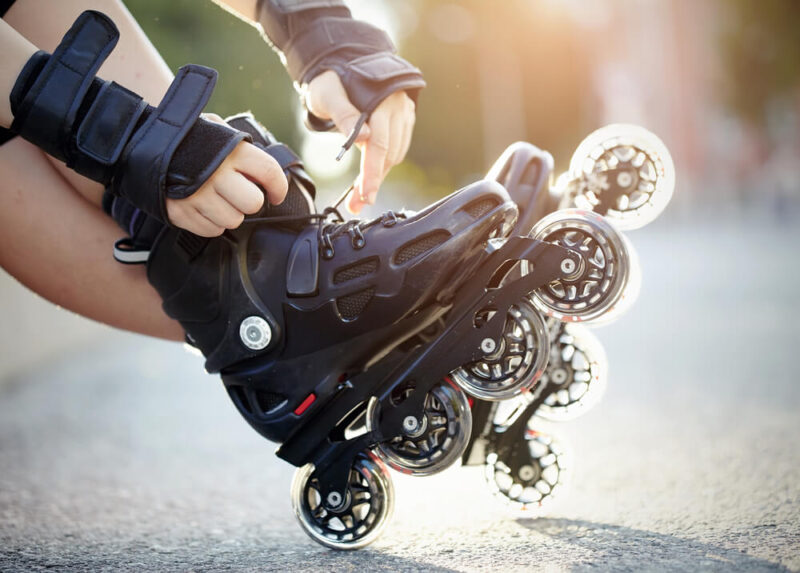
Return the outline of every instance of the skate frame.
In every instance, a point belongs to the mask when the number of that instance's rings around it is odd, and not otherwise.
[[[487,248],[487,255],[472,277],[456,291],[444,315],[442,330],[435,339],[425,344],[419,344],[409,351],[395,350],[379,363],[341,383],[325,411],[318,416],[307,419],[278,449],[277,456],[299,467],[311,462],[314,466],[322,502],[331,512],[337,507],[328,507],[329,494],[335,492],[341,494],[332,498],[344,500],[350,470],[356,457],[376,445],[403,434],[403,420],[410,416],[416,418],[423,411],[426,395],[454,369],[482,358],[481,342],[487,338],[500,340],[510,307],[522,300],[529,293],[562,276],[561,265],[566,258],[579,265],[579,255],[564,248],[527,237],[513,236],[506,240],[492,241]],[[378,400],[379,424],[356,437],[347,439],[344,430],[363,416],[369,400]],[[519,261],[528,261],[534,267],[532,272],[503,284],[503,280]],[[400,402],[393,396],[400,387],[413,391]]]

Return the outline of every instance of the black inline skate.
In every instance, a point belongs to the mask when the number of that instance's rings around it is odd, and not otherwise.
[[[313,539],[331,548],[353,549],[373,541],[385,526],[393,508],[393,490],[386,466],[415,475],[428,475],[445,469],[463,456],[472,432],[472,416],[465,391],[478,398],[496,400],[528,395],[546,369],[551,337],[536,305],[549,304],[553,284],[595,280],[598,255],[568,241],[555,241],[548,232],[538,238],[512,234],[519,209],[498,181],[480,180],[415,214],[390,212],[370,221],[344,221],[335,206],[315,214],[312,185],[296,156],[250,118],[231,119],[231,125],[247,133],[283,165],[291,184],[287,200],[278,207],[267,206],[238,229],[215,239],[203,239],[186,232],[154,223],[117,199],[108,208],[133,236],[117,245],[118,258],[135,260],[147,251],[148,278],[162,296],[166,312],[184,325],[188,341],[203,352],[209,372],[219,372],[234,404],[251,426],[267,439],[281,443],[277,455],[298,467],[292,486],[292,503],[302,527]],[[577,318],[602,314],[617,305],[628,279],[625,253],[615,231],[601,219],[587,216],[604,250],[602,288],[570,316]]]
[[[529,300],[545,317],[540,328],[546,331],[550,349],[543,374],[532,390],[505,402],[476,401],[472,409],[474,421],[472,435],[463,457],[464,465],[483,465],[490,490],[515,507],[531,510],[543,509],[556,498],[569,473],[569,457],[559,442],[541,431],[542,421],[569,421],[592,407],[602,397],[608,379],[605,352],[593,332],[575,321],[589,321],[592,325],[613,320],[631,305],[639,292],[638,264],[632,245],[614,229],[634,229],[651,222],[667,205],[674,189],[674,168],[668,150],[656,136],[641,127],[629,125],[610,125],[594,132],[582,142],[573,155],[568,173],[563,174],[552,188],[549,184],[553,163],[551,155],[527,143],[516,143],[508,148],[486,176],[503,184],[521,209],[513,234],[529,233],[531,237],[582,251],[591,269],[578,279],[559,279],[533,293]],[[468,365],[456,373],[456,378],[500,378],[513,357],[508,352]],[[605,287],[609,275],[625,275],[620,291]]]

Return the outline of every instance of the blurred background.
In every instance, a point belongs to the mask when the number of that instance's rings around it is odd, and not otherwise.
[[[354,15],[388,30],[404,56],[422,69],[429,85],[420,98],[415,138],[406,163],[393,171],[383,202],[395,206],[411,194],[426,203],[480,177],[508,143],[525,139],[553,153],[558,171],[564,169],[579,140],[599,126],[614,122],[638,123],[657,133],[671,150],[678,167],[677,210],[695,208],[700,202],[733,209],[757,207],[783,217],[800,206],[800,1],[787,0],[458,0],[349,0]],[[221,81],[209,108],[222,115],[250,109],[279,137],[298,149],[324,188],[344,183],[336,179],[348,165],[336,166],[332,160],[341,138],[309,135],[299,120],[297,99],[278,59],[270,54],[255,31],[211,3],[194,0],[127,0],[127,5],[173,69],[191,61],[219,69]],[[351,178],[357,153],[352,154],[347,176]]]
[[[465,0],[349,0],[354,14],[389,31],[403,55],[423,69],[428,85],[420,97],[415,135],[407,160],[392,171],[371,214],[387,208],[417,208],[481,177],[501,151],[515,140],[527,140],[554,154],[557,173],[565,169],[579,140],[598,127],[611,122],[640,123],[660,136],[671,151],[677,167],[677,192],[661,223],[722,220],[744,226],[757,219],[767,224],[794,225],[800,211],[800,3],[796,0]],[[256,30],[207,0],[126,0],[127,5],[173,70],[190,61],[219,69],[220,79],[209,109],[223,116],[249,109],[281,139],[299,151],[320,187],[320,202],[325,205],[347,187],[356,174],[359,153],[352,151],[338,164],[334,158],[343,139],[338,135],[309,133],[302,125],[300,103],[282,66]],[[0,375],[8,375],[97,337],[103,329],[59,310],[30,294],[4,273],[0,277],[7,326],[0,328]]]

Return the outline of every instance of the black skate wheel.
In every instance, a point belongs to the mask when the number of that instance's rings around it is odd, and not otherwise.
[[[484,467],[484,474],[490,490],[515,509],[541,513],[556,499],[564,486],[568,470],[568,456],[561,445],[550,436],[533,430],[527,430],[524,444],[519,444],[503,457],[494,452],[488,453]]]
[[[382,532],[393,512],[394,498],[393,485],[386,469],[381,462],[370,455],[364,455],[356,458],[350,473],[347,489],[340,497],[341,505],[334,510],[328,509],[328,504],[323,503],[312,463],[297,469],[292,482],[291,497],[293,508],[303,530],[315,541],[329,548],[343,550],[359,549],[374,541]]]
[[[545,419],[553,421],[565,421],[573,419],[587,411],[597,403],[605,392],[607,381],[607,361],[604,350],[596,336],[586,327],[575,324],[566,324],[559,321],[551,321],[549,325],[550,329],[550,355],[547,367],[540,382],[541,389],[548,394],[535,414]]]
[[[491,344],[481,360],[462,366],[451,373],[453,380],[470,395],[482,399],[494,401],[507,399],[529,390],[534,386],[543,373],[547,360],[549,349],[549,339],[546,327],[539,313],[526,303],[521,303],[509,308],[502,336],[499,342],[489,340]]]
[[[468,399],[464,393],[452,383],[445,381],[433,388],[426,396],[424,410],[420,418],[410,417],[408,426],[402,434],[376,446],[375,451],[388,466],[399,472],[416,476],[432,475],[445,469],[460,459],[467,445],[472,429],[472,417]],[[375,400],[367,408],[368,429],[376,427],[379,423],[380,410]]]
[[[630,297],[627,290],[631,277],[631,260],[626,240],[615,228],[602,217],[592,212],[575,209],[565,209],[550,214],[539,221],[530,232],[533,238],[567,248],[580,256],[580,264],[575,268],[569,268],[569,273],[532,292],[529,297],[534,307],[542,313],[565,322],[595,321],[615,309],[617,305],[628,306]],[[523,260],[522,271],[528,272],[528,265]]]
[[[599,129],[587,136],[577,148],[571,159],[568,177],[568,194],[576,208],[592,210],[608,218],[619,229],[626,230],[639,228],[654,220],[664,209],[671,199],[675,184],[675,168],[668,150],[661,140],[651,132],[639,126],[626,124],[612,124]]]

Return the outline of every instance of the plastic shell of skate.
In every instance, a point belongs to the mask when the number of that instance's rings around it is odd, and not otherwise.
[[[561,277],[533,291],[529,297],[533,307],[546,315],[565,322],[581,322],[596,321],[620,305],[624,308],[629,304],[626,299],[635,292],[626,290],[632,284],[634,288],[637,281],[631,281],[632,265],[627,241],[607,220],[595,213],[578,209],[564,209],[552,213],[541,219],[532,229],[530,236],[538,240],[555,244],[569,249],[580,256],[580,263],[576,265],[570,260],[564,260]],[[524,260],[521,264],[522,272],[531,272],[530,266]]]
[[[567,186],[566,196],[571,206],[594,211],[606,217],[620,230],[629,230],[639,228],[653,221],[664,209],[671,199],[675,185],[675,170],[673,161],[664,143],[654,134],[642,127],[628,124],[612,124],[594,131],[581,142],[572,157],[567,177],[560,177],[556,186]]]
[[[314,475],[314,466],[309,464],[296,470],[291,487],[291,499],[294,511],[303,529],[312,539],[329,548],[343,550],[359,549],[369,544],[379,537],[392,515],[394,507],[394,489],[387,470],[381,462],[369,454],[357,457],[350,472],[347,490],[339,499],[322,500]]]

